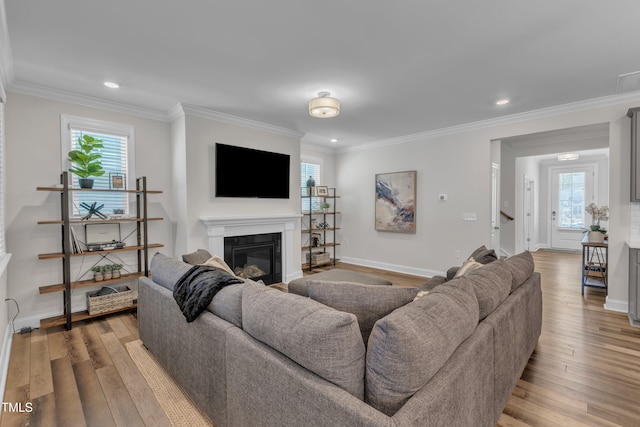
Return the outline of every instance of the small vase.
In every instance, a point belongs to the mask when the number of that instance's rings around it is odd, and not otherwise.
[[[120,270],[113,270],[112,273],[112,277],[113,279],[117,279],[121,277],[121,273]]]
[[[94,281],[99,282],[104,280],[104,277],[102,273],[100,272],[94,272]]]
[[[588,241],[594,243],[603,243],[604,241],[604,234],[598,231],[589,231],[588,234]]]
[[[110,272],[104,272],[103,275],[105,280],[108,280],[112,279],[112,272],[108,271]]]
[[[79,184],[80,188],[85,188],[90,189],[93,187],[94,181],[93,179],[87,179],[89,178],[82,179],[84,178],[79,178]]]

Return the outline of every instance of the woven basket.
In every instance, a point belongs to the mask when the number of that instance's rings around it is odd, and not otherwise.
[[[123,286],[119,287],[113,287],[119,292],[101,296],[97,296],[98,291],[91,292],[87,292],[86,296],[87,300],[87,309],[90,315],[105,313],[133,306],[133,291],[127,286]]]
[[[311,255],[311,262],[313,265],[317,265],[329,263],[331,262],[330,256],[330,252],[316,252],[312,254]],[[308,253],[306,254],[307,262],[309,262],[310,258],[310,254]]]

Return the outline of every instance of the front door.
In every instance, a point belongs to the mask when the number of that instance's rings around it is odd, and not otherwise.
[[[594,166],[585,165],[568,168],[562,168],[552,169],[551,190],[551,247],[555,249],[581,250],[581,241],[584,236],[584,231],[589,225],[586,220],[585,206],[595,200],[594,189],[594,178],[595,170]]]

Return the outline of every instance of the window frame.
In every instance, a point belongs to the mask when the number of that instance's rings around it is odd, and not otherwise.
[[[60,152],[61,156],[61,171],[68,171],[72,164],[68,159],[68,154],[71,149],[71,129],[80,130],[90,133],[98,133],[127,138],[127,156],[126,189],[135,189],[135,129],[133,125],[105,121],[97,119],[61,114],[60,118],[61,122],[61,148]],[[129,209],[130,197],[127,195],[127,210]],[[74,197],[70,197],[70,203],[73,203]],[[69,212],[75,212],[72,205]],[[73,215],[74,218],[79,218],[81,215]]]

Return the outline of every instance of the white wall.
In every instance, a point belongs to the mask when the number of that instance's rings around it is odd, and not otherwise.
[[[365,150],[339,153],[337,157],[337,184],[344,198],[343,229],[348,244],[343,246],[343,259],[369,265],[385,265],[409,272],[427,273],[444,271],[450,266],[461,262],[453,256],[456,250],[460,250],[463,258],[480,244],[490,245],[491,179],[491,152],[490,141],[521,135],[600,123],[609,123],[610,162],[610,265],[608,307],[622,309],[628,299],[628,252],[625,242],[629,236],[629,176],[630,124],[625,112],[636,103],[626,101],[618,103],[591,103],[592,107],[572,110],[543,111],[510,121],[504,120],[427,133],[421,137],[413,136],[409,142],[392,145],[377,145]],[[403,234],[376,232],[374,228],[374,178],[376,173],[412,170],[418,170],[417,219],[417,234]],[[464,212],[476,212],[478,220],[474,222],[461,221]],[[438,202],[438,193],[448,193],[449,202]],[[501,167],[503,174],[506,167],[503,160]]]
[[[9,92],[6,107],[6,143],[7,193],[6,204],[7,250],[13,254],[8,270],[8,297],[16,299],[20,305],[20,315],[16,321],[16,327],[27,325],[38,327],[40,318],[62,313],[62,293],[39,295],[38,287],[62,282],[62,268],[60,260],[38,260],[38,253],[60,252],[60,227],[53,225],[37,225],[38,221],[60,218],[60,200],[58,192],[35,191],[37,186],[50,186],[58,183],[61,172],[60,115],[65,114],[127,124],[135,127],[135,169],[137,176],[147,176],[148,188],[165,192],[150,196],[148,204],[150,216],[164,217],[164,221],[153,221],[149,223],[150,241],[164,244],[163,252],[173,253],[173,218],[170,136],[168,123],[32,96]],[[73,257],[71,276],[76,279],[79,271],[84,271],[95,262],[95,256]],[[75,290],[72,295],[73,307],[79,309],[85,307],[85,292],[93,288]]]

